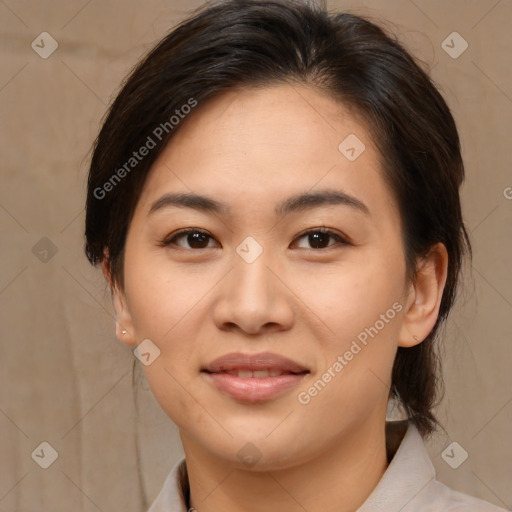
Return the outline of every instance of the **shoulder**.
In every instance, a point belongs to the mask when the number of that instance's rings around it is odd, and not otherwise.
[[[392,429],[396,429],[403,432],[403,424],[398,424],[387,427],[386,438],[389,443],[389,452],[390,463],[380,482],[365,502],[357,512],[387,512],[398,510],[405,512],[507,512],[505,509],[466,494],[457,491],[438,481],[434,467],[429,457],[422,437],[418,431],[412,424],[408,424],[405,434],[401,433],[395,440],[390,434]]]

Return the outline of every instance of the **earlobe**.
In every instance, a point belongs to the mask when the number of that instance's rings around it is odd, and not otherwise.
[[[405,315],[399,335],[398,345],[402,347],[411,347],[423,341],[432,330],[437,320],[447,276],[448,262],[448,256],[445,245],[439,242],[431,250],[427,256],[418,262],[418,271],[413,283],[411,283],[405,310]]]
[[[115,311],[116,323],[116,337],[122,342],[130,346],[136,346],[137,342],[134,330],[131,316],[124,292],[114,280],[109,268],[107,258],[102,263],[102,271],[110,289]]]
[[[122,342],[130,346],[136,346],[137,344],[134,328],[131,315],[129,309],[124,292],[115,283],[111,290],[114,306],[116,313],[116,337]]]

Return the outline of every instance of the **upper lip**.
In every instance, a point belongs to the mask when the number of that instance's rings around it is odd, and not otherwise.
[[[277,369],[283,372],[296,373],[300,373],[309,372],[309,370],[292,360],[288,358],[278,354],[267,352],[255,354],[231,353],[222,356],[216,359],[203,368],[202,370],[211,373],[218,373],[235,370],[250,370],[255,371],[269,369]]]

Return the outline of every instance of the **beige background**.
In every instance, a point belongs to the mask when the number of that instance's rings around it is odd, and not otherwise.
[[[0,56],[1,182],[0,195],[1,262],[0,273],[1,378],[0,383],[0,512],[80,511],[125,512],[143,511],[154,498],[173,464],[182,453],[176,428],[158,407],[142,381],[135,398],[140,408],[137,412],[131,386],[133,357],[129,349],[115,339],[111,303],[99,271],[90,268],[82,252],[85,186],[89,150],[107,106],[125,74],[143,53],[199,2],[190,1],[0,0]],[[344,9],[389,20],[388,26],[428,65],[450,104],[460,128],[468,176],[463,192],[464,214],[476,252],[464,294],[446,332],[445,349],[446,396],[439,414],[447,429],[428,445],[440,479],[453,487],[507,508],[512,507],[512,375],[511,368],[512,314],[511,238],[512,202],[512,156],[510,139],[512,112],[512,2],[504,0],[375,0],[362,2],[337,0],[327,2],[332,10]],[[60,46],[48,59],[42,59],[31,47],[31,43],[42,32],[47,30]],[[451,469],[440,456],[442,451],[455,440],[470,454],[458,469]],[[42,469],[30,455],[45,440],[58,452],[58,459],[47,469]],[[470,44],[458,59],[451,58],[440,45],[455,30]]]

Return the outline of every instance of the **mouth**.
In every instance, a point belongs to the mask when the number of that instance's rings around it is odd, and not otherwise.
[[[278,377],[282,375],[299,375],[305,373],[310,373],[306,371],[302,372],[296,372],[286,371],[280,368],[269,368],[265,369],[253,370],[249,368],[237,368],[237,369],[221,371],[219,372],[211,372],[207,370],[203,370],[207,373],[214,374],[226,374],[238,377],[243,379],[254,378],[261,378]]]
[[[220,357],[200,370],[207,380],[219,391],[231,397],[244,402],[253,402],[274,399],[299,384],[305,375],[309,374],[310,370],[296,362],[286,357],[271,353],[249,354],[233,353]]]

